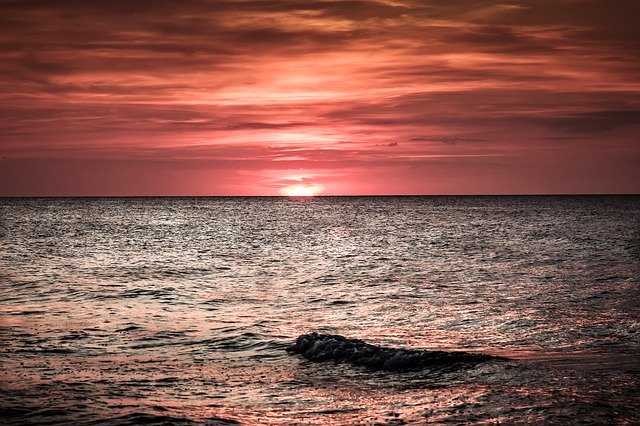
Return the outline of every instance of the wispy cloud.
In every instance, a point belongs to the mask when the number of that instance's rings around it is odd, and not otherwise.
[[[468,142],[483,142],[488,140],[485,138],[466,137],[454,136],[445,136],[433,137],[418,136],[409,138],[409,141],[416,142],[424,141],[431,142],[439,142],[447,144],[452,144]]]
[[[156,170],[156,161],[211,161],[211,167],[237,170],[237,179],[287,167],[313,170],[316,177],[331,180],[322,170],[348,181],[343,168],[355,176],[369,170],[372,176],[405,176],[403,186],[431,191],[427,181],[409,171],[406,159],[432,166],[434,158],[459,160],[439,168],[443,180],[454,175],[461,191],[492,192],[491,185],[476,189],[478,169],[462,158],[487,159],[485,164],[501,169],[489,159],[523,156],[529,162],[518,177],[524,191],[552,183],[540,177],[558,167],[548,159],[549,149],[582,163],[574,165],[576,191],[586,191],[592,183],[584,171],[600,163],[598,170],[617,173],[610,191],[637,191],[640,176],[623,165],[640,154],[632,142],[638,138],[640,103],[640,29],[636,21],[638,6],[635,0],[577,2],[569,0],[455,2],[402,0],[320,0],[307,2],[242,0],[163,2],[144,0],[129,2],[7,0],[0,2],[0,119],[0,155],[28,162],[29,158],[136,162],[138,169]],[[234,178],[215,175],[221,192],[241,185]],[[575,137],[591,141],[580,146],[561,144],[564,138]],[[18,188],[20,181],[4,169],[0,178]],[[364,186],[365,177],[353,180]]]

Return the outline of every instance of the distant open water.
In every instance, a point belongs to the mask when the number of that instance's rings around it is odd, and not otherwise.
[[[8,424],[55,423],[109,424],[172,423],[246,424],[457,423],[640,423],[640,196],[572,197],[319,197],[307,199],[267,198],[130,198],[0,199],[0,422]],[[315,332],[337,334],[384,347],[472,352],[508,357],[507,361],[490,361],[441,370],[388,371],[334,361],[314,362],[285,350],[300,334]]]

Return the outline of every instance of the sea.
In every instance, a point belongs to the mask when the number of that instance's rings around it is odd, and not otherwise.
[[[410,196],[404,197],[280,197],[0,198],[0,424],[61,424],[124,425],[145,424],[272,425],[533,424],[640,424],[640,196]],[[351,362],[330,348],[317,357],[291,349],[300,335],[329,336],[356,348],[384,348],[385,354],[445,353],[439,365],[407,365],[401,370]],[[450,361],[459,351],[488,356],[472,363]]]

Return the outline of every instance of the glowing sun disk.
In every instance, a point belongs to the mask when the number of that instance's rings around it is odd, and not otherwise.
[[[308,197],[315,196],[316,192],[313,187],[302,185],[295,185],[283,189],[284,194],[291,197]]]

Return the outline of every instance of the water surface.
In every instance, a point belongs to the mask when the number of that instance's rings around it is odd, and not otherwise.
[[[640,197],[319,197],[307,199],[267,198],[128,198],[0,199],[0,421],[12,424],[40,422],[131,424],[157,422],[312,424],[462,422],[548,423],[640,423],[640,319]],[[384,372],[347,364],[312,362],[284,350],[301,334],[313,331],[342,335],[387,347],[476,352],[510,358],[505,362],[483,362],[469,368],[439,372],[432,371]]]

